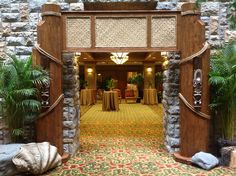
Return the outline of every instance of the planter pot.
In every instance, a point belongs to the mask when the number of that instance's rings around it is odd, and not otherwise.
[[[236,146],[236,140],[228,140],[220,138],[220,139],[217,140],[218,144],[218,145],[220,148],[230,146]]]

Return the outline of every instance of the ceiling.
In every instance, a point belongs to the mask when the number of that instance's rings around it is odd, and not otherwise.
[[[139,65],[145,63],[143,62],[148,62],[157,63],[155,64],[162,63],[164,60],[162,56],[161,58],[161,53],[159,52],[132,52],[128,54],[129,58],[129,60],[124,64],[127,65]],[[92,53],[82,52],[81,55],[79,59],[79,61],[81,65],[90,63],[94,62],[98,65],[115,65],[115,63],[110,59],[111,53],[105,52]]]

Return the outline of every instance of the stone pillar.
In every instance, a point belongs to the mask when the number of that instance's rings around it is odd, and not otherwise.
[[[152,63],[144,63],[144,86],[145,90],[147,88],[155,88],[155,65]]]
[[[63,147],[64,151],[73,155],[75,154],[79,146],[79,120],[80,116],[79,97],[79,73],[78,61],[74,58],[74,54],[72,53],[63,53],[62,58],[64,66],[63,67],[63,90],[64,96],[63,117]]]
[[[179,151],[180,141],[180,124],[179,126],[180,110],[179,99],[178,95],[179,91],[179,71],[180,73],[179,66],[179,62],[180,58],[179,54],[173,53],[169,53],[169,64],[168,69],[164,71],[163,86],[164,91],[163,92],[163,101],[162,101],[164,109],[164,121],[165,145],[168,151],[170,152],[174,152]]]
[[[85,67],[84,71],[85,79],[86,80],[88,84],[88,88],[92,89],[96,89],[96,83],[97,77],[95,63],[91,63],[93,64],[86,64]]]

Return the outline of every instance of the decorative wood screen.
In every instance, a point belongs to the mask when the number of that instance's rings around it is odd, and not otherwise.
[[[175,47],[176,45],[176,35],[177,37],[176,30],[176,18],[174,17],[162,17],[156,16],[152,18],[152,27],[151,31],[152,35],[152,39],[151,46],[154,47]]]
[[[97,17],[95,23],[95,31],[96,37],[95,39],[96,47],[147,47],[147,22],[146,18],[140,17],[129,17]]]
[[[63,14],[65,38],[64,50],[67,51],[75,50],[86,51],[112,51],[116,50],[143,51],[153,51],[166,50],[177,51],[177,23],[178,13],[173,14],[169,12],[152,11],[138,12],[130,12],[130,14],[124,13],[102,11],[104,12],[88,12],[66,13]]]
[[[76,47],[87,48],[91,47],[91,22],[90,17],[69,17],[67,18],[66,29],[66,43],[67,47]]]

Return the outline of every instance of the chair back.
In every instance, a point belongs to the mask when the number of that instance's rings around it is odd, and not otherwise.
[[[118,97],[121,97],[121,93],[120,89],[113,89],[113,91],[117,91],[118,93]]]
[[[126,89],[125,92],[125,97],[135,97],[134,90],[130,89]]]

